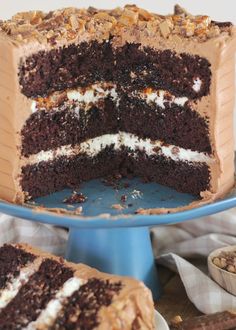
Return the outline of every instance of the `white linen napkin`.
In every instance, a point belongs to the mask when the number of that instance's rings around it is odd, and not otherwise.
[[[66,230],[37,222],[33,222],[12,217],[4,214],[0,214],[0,246],[6,243],[27,243],[34,246],[42,249],[51,253],[58,255],[64,255],[68,236],[68,232]]]
[[[199,311],[207,314],[222,311],[229,309],[236,309],[236,297],[227,292],[209,277],[207,266],[207,257],[212,250],[229,245],[236,245],[236,208],[231,210],[188,222],[173,226],[165,226],[151,228],[154,254],[158,263],[163,265],[179,273],[187,294],[189,298]],[[203,266],[201,270],[193,265],[190,261],[185,260],[184,257],[189,259],[194,263],[194,257],[202,257]]]
[[[210,252],[217,248],[229,245],[236,245],[236,208],[222,213],[172,226],[158,226],[151,229],[154,254],[158,264],[161,264],[179,273],[189,298],[198,309],[204,313],[212,313],[229,309],[236,308],[236,297],[230,294],[223,289],[210,278],[207,271],[207,257]],[[36,222],[32,222],[11,217],[6,215],[0,214],[0,244],[9,243],[25,242],[40,248],[51,253],[62,255],[64,254],[68,237],[68,231],[64,229]],[[203,266],[201,270],[192,264],[189,259],[193,261],[195,257],[201,257],[203,261]]]

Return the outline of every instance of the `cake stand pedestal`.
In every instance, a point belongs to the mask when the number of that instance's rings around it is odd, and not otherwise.
[[[19,206],[4,202],[0,202],[0,212],[28,220],[69,228],[69,235],[66,254],[67,259],[76,262],[83,262],[102,271],[115,274],[131,276],[143,281],[153,292],[154,299],[159,299],[160,289],[150,240],[149,227],[156,226],[174,224],[223,211],[236,206],[236,189],[223,199],[201,207],[182,212],[158,215],[139,215],[134,213],[138,208],[175,207],[188,204],[194,200],[193,196],[186,194],[181,194],[169,188],[152,183],[147,185],[137,179],[129,180],[129,184],[121,185],[118,190],[104,185],[98,180],[93,180],[82,185],[80,191],[89,198],[83,205],[83,216],[57,213],[45,210],[34,209],[31,205]],[[63,200],[71,195],[71,190],[64,190],[60,192],[35,200],[38,205],[43,205],[47,208],[68,208],[69,211],[73,210],[73,206],[63,204]],[[128,198],[121,210],[111,207],[121,202],[123,194]],[[75,204],[74,208],[79,207]]]
[[[153,254],[150,237],[149,229],[146,227],[138,227],[134,228],[97,229],[81,229],[71,228],[69,234],[69,238],[67,247],[66,258],[74,262],[80,262],[85,263],[105,272],[109,273],[134,277],[141,280],[150,288],[151,288],[155,299],[159,298],[160,289]]]

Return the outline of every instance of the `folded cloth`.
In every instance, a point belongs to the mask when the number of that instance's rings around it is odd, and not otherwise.
[[[208,276],[206,259],[209,253],[217,248],[229,245],[236,245],[236,208],[222,213],[172,226],[159,226],[151,229],[152,239],[154,252],[157,262],[179,273],[189,298],[198,309],[204,313],[212,313],[229,309],[236,308],[236,297],[227,292],[217,284]],[[14,218],[6,215],[0,214],[0,245],[7,243],[12,243],[25,242],[57,255],[63,255],[65,251],[68,234],[67,230],[49,225]],[[201,270],[193,265],[195,257],[202,258],[202,263]]]
[[[68,237],[68,232],[61,228],[55,227],[37,222],[33,222],[19,219],[6,215],[0,213],[0,245],[3,245],[5,243],[18,243],[22,242],[30,244],[49,252],[58,255],[64,255],[67,241]]]
[[[210,252],[218,248],[230,245],[236,245],[236,208],[231,210],[192,221],[173,226],[164,226],[152,228],[152,239],[154,252],[157,262],[179,273],[189,298],[193,303],[197,309],[204,313],[212,313],[222,311],[229,309],[236,309],[236,297],[227,292],[210,278],[207,269],[207,257]],[[202,258],[201,270],[193,265],[195,257]],[[188,257],[188,261],[184,259]]]

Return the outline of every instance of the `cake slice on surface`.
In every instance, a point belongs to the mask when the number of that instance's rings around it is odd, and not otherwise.
[[[75,264],[67,262],[61,258],[40,251],[25,244],[5,245],[0,248],[0,329],[9,330],[17,329],[38,330],[48,329],[53,330],[80,329],[89,330],[96,329],[113,330],[124,329],[129,330],[140,329],[154,329],[154,306],[150,291],[139,281],[129,278],[110,275],[103,273],[82,264]]]
[[[234,147],[233,136],[234,74],[236,39],[235,27],[229,22],[218,23],[205,15],[192,16],[177,6],[174,14],[166,16],[150,13],[135,6],[128,5],[114,10],[82,9],[68,8],[48,13],[36,12],[19,13],[10,20],[0,23],[0,77],[2,82],[0,89],[0,197],[12,202],[22,203],[29,199],[49,194],[67,187],[77,186],[80,182],[113,174],[118,172],[125,176],[130,174],[171,187],[181,192],[189,193],[210,200],[223,196],[234,186]]]

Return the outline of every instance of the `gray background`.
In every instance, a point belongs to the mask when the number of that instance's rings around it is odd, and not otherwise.
[[[171,12],[173,7],[176,2],[185,7],[194,14],[207,14],[219,20],[230,20],[236,23],[236,0],[165,0],[148,0],[144,1],[126,0],[91,0],[87,1],[75,0],[43,0],[39,1],[37,0],[33,1],[25,0],[0,0],[0,14],[1,18],[7,18],[14,14],[17,11],[26,11],[30,9],[39,9],[48,10],[58,8],[60,7],[73,6],[83,7],[92,6],[103,8],[111,8],[117,6],[122,6],[128,3],[132,4],[134,3],[140,6],[163,14]]]
[[[43,0],[39,1],[37,0],[33,1],[25,0],[0,0],[0,14],[1,18],[7,18],[14,14],[17,11],[26,11],[30,9],[39,9],[48,10],[58,8],[60,7],[73,6],[83,7],[92,6],[103,8],[110,8],[118,6],[122,6],[128,3],[132,4],[134,3],[147,9],[162,13],[170,13],[175,3],[178,3],[183,6],[194,14],[207,14],[219,20],[228,20],[233,21],[236,25],[236,0],[148,0],[144,1],[126,0],[91,0],[87,1],[75,0]]]
[[[192,13],[195,14],[206,14],[212,17],[214,20],[231,21],[236,24],[236,0],[164,0],[153,0],[139,1],[131,0],[133,1],[125,0],[91,0],[87,1],[75,0],[43,0],[39,1],[37,0],[33,1],[25,0],[0,0],[0,19],[6,19],[10,17],[18,11],[27,11],[31,9],[34,10],[38,9],[46,11],[62,7],[74,6],[81,7],[85,7],[92,6],[102,8],[110,8],[124,5],[128,3],[137,5],[146,9],[163,14],[171,13],[173,9],[174,4],[178,2],[182,6]],[[235,112],[235,129],[236,127],[236,110]]]

